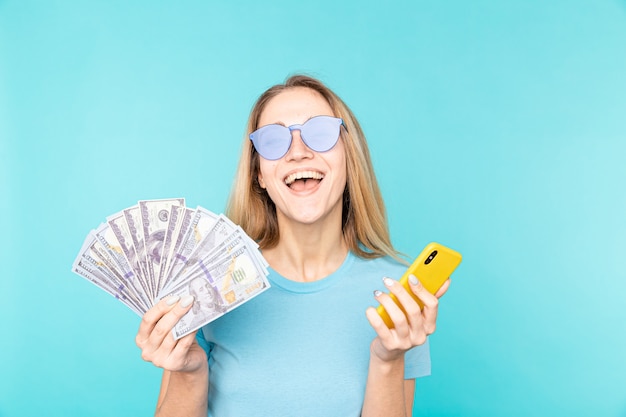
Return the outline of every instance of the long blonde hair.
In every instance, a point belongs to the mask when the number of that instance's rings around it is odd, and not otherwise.
[[[284,84],[275,85],[264,92],[257,100],[250,114],[238,168],[226,210],[226,215],[234,222],[240,225],[252,239],[256,240],[262,249],[274,247],[278,242],[280,237],[275,205],[267,193],[258,183],[259,165],[259,156],[248,137],[250,133],[257,129],[260,117],[267,103],[282,92],[291,88],[304,87],[316,91],[328,102],[335,116],[343,119],[345,127],[340,135],[346,153],[347,175],[347,182],[343,197],[342,228],[345,241],[352,252],[361,258],[375,258],[387,255],[404,262],[391,244],[384,203],[374,172],[366,140],[358,121],[345,103],[332,91],[319,80],[303,75],[295,75],[288,78]]]

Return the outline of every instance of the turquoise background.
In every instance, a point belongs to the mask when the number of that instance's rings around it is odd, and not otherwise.
[[[185,197],[188,204],[222,212],[236,164],[247,115],[257,95],[293,72],[305,72],[322,79],[345,99],[365,127],[386,201],[394,242],[400,250],[413,256],[432,239],[461,251],[465,257],[441,306],[438,331],[431,337],[433,376],[418,380],[415,413],[430,416],[626,416],[626,192],[626,2],[605,0],[505,1],[290,2],[214,1],[0,1],[0,231],[0,325],[0,416],[141,416],[153,413],[161,371],[142,361],[134,340],[139,317],[69,269],[87,233],[111,214],[145,199]]]

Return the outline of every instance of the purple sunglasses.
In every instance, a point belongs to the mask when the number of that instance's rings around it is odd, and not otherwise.
[[[342,119],[329,116],[317,116],[310,119],[303,124],[295,124],[288,127],[277,124],[272,124],[266,125],[252,132],[249,137],[258,153],[264,158],[268,160],[277,160],[283,157],[288,151],[292,142],[292,130],[299,130],[303,141],[311,150],[318,152],[326,152],[333,148],[338,141],[341,126],[345,126]]]

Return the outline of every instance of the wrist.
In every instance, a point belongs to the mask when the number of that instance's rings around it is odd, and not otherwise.
[[[404,356],[405,352],[404,350],[396,349],[389,350],[382,345],[381,341],[377,338],[371,343],[370,348],[370,356],[382,362],[399,363],[404,364]]]
[[[373,347],[370,352],[370,369],[375,368],[379,374],[393,374],[399,372],[404,373],[404,364],[405,362],[404,353],[396,355],[383,357],[379,356]]]
[[[202,362],[194,366],[190,369],[186,369],[175,371],[171,371],[171,375],[180,381],[184,383],[194,384],[198,381],[208,380],[208,361],[202,361]]]
[[[208,396],[209,379],[208,362],[205,365],[196,367],[192,370],[166,371],[164,372],[155,416],[206,416]]]

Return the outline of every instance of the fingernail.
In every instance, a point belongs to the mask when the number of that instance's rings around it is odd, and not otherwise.
[[[170,306],[176,303],[180,298],[180,296],[176,295],[171,295],[167,297],[166,302],[167,305]]]
[[[188,307],[189,305],[193,303],[194,299],[195,298],[191,295],[186,295],[188,296],[183,297],[180,303],[180,306],[184,308]]]
[[[380,297],[378,296],[382,295],[382,292],[380,290],[376,290],[373,292],[375,297]]]
[[[414,275],[410,275],[409,278],[409,280],[410,284],[414,285],[418,285],[419,281],[418,280]]]
[[[393,285],[393,280],[387,277],[384,277],[383,279],[383,283],[388,287],[394,286]]]

